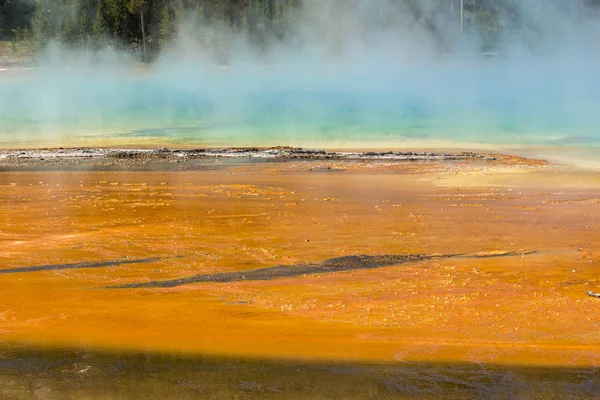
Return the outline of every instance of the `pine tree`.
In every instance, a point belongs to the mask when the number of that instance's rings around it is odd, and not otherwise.
[[[268,5],[268,0],[253,0],[251,7],[251,15],[252,19],[251,30],[251,40],[256,44],[264,44],[268,28],[267,14],[268,10],[267,3]]]
[[[22,35],[20,26],[19,27],[14,30],[13,31],[12,49],[14,55],[15,54],[17,53],[17,42],[19,42]]]
[[[283,5],[281,4],[281,0],[274,0],[273,11],[273,30],[276,36],[281,37],[283,34],[284,29],[283,22]]]
[[[48,5],[45,0],[39,0],[36,4],[35,10],[31,20],[32,34],[32,41],[31,46],[34,52],[38,52],[51,38],[52,33],[51,28],[50,14],[52,10],[48,9]]]
[[[85,13],[81,9],[79,13],[78,37],[78,43],[81,48],[85,48],[90,41],[91,36],[89,31],[89,21]]]
[[[98,3],[94,20],[92,24],[92,37],[96,47],[103,47],[103,43],[106,39],[106,25],[103,14],[103,10],[104,4],[102,0]]]
[[[287,0],[287,2],[285,6],[285,20],[287,25],[292,25],[292,26],[296,23],[298,15],[298,10],[299,10],[301,6],[301,2],[298,0]]]
[[[141,58],[143,62],[147,62],[146,43],[146,34],[144,16],[144,9],[147,0],[127,0],[126,7],[130,14],[136,15],[135,14],[139,13],[140,19],[140,25],[142,37],[141,54]]]
[[[247,6],[242,9],[241,14],[241,30],[244,35],[245,35],[248,39],[250,35],[250,31],[249,10],[249,6]]]
[[[161,50],[164,50],[169,42],[172,38],[174,33],[174,28],[173,23],[168,9],[165,5],[161,14],[160,30],[159,39],[159,45]]]
[[[123,38],[125,35],[125,25],[126,9],[124,4],[122,0],[104,0],[102,9],[105,23],[106,23],[106,27],[115,38]]]
[[[198,4],[194,10],[194,21],[198,24],[203,24],[205,21],[205,14],[204,5],[202,4]]]
[[[63,23],[61,29],[61,39],[63,43],[73,44],[77,41],[78,35],[78,27],[75,21],[71,18],[67,18]]]

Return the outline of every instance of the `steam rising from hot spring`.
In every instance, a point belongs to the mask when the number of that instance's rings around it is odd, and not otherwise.
[[[451,53],[440,50],[439,40],[430,29],[407,22],[409,17],[387,7],[385,1],[358,1],[353,8],[340,1],[321,2],[309,0],[284,39],[257,46],[242,34],[227,30],[203,27],[193,20],[182,23],[176,43],[152,66],[142,66],[131,57],[108,51],[101,53],[75,53],[57,44],[48,47],[39,59],[39,70],[0,75],[0,146],[24,146],[90,144],[280,145],[319,145],[388,143],[401,146],[408,141],[440,140],[475,143],[534,144],[600,144],[600,81],[595,23],[587,23],[565,30],[542,31],[535,51],[528,50],[518,38],[506,38],[493,55],[481,55],[481,37],[451,31],[456,45]],[[558,17],[551,12],[537,16],[550,25]],[[441,28],[449,21],[432,21]],[[521,4],[523,16],[530,12]],[[416,2],[425,8],[429,1]]]

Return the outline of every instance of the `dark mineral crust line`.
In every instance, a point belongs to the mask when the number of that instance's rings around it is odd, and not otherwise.
[[[101,159],[109,158],[114,159],[207,159],[225,158],[262,159],[285,161],[290,160],[368,160],[376,161],[380,160],[389,161],[440,161],[473,160],[496,161],[497,157],[490,155],[467,152],[452,153],[414,152],[328,152],[324,150],[316,150],[286,147],[267,148],[255,147],[246,147],[242,148],[209,148],[187,149],[170,149],[166,148],[154,149],[117,149],[95,148],[48,149],[26,150],[0,150],[0,155],[6,160],[30,160]]]
[[[49,271],[53,270],[76,269],[96,268],[116,266],[135,264],[150,263],[161,261],[173,258],[173,257],[162,258],[160,257],[153,257],[155,258],[135,259],[129,259],[105,261],[89,262],[83,262],[67,264],[60,264],[44,265],[28,267],[22,267],[6,269],[0,269],[0,274],[24,273],[28,272]]]
[[[378,255],[374,256],[366,255],[337,257],[329,259],[317,264],[309,263],[279,266],[250,270],[221,273],[196,275],[188,277],[170,280],[135,283],[105,287],[105,289],[140,288],[170,288],[194,283],[211,282],[225,283],[243,281],[273,280],[274,279],[322,273],[331,273],[354,270],[371,269],[435,259],[454,258],[491,258],[521,256],[535,253],[535,251],[525,253],[519,252],[509,252],[490,254],[438,254],[426,255],[422,254],[404,255]]]

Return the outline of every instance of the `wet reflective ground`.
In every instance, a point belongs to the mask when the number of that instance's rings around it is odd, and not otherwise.
[[[320,161],[276,163],[237,163],[193,171],[17,171],[0,173],[0,353],[2,398],[250,398],[255,397],[296,398],[581,398],[599,393],[596,368],[600,365],[600,301],[587,295],[585,290],[599,291],[600,235],[600,178],[594,173],[524,162],[387,163]]]

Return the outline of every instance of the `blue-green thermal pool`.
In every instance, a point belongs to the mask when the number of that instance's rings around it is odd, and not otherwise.
[[[403,68],[373,64],[353,67],[265,66],[212,67],[171,65],[144,70],[41,68],[33,72],[0,74],[0,147],[23,147],[87,145],[141,145],[219,146],[280,145],[331,147],[384,147],[423,146],[450,143],[490,146],[499,145],[549,146],[595,148],[600,145],[600,80],[592,66],[555,62],[522,63],[470,62],[426,63]]]

